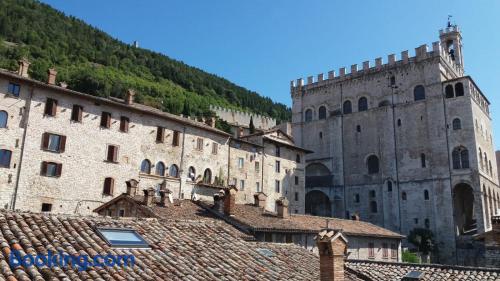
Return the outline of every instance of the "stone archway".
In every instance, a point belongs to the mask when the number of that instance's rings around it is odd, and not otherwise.
[[[455,186],[453,190],[453,203],[454,219],[458,234],[463,235],[474,234],[477,229],[477,224],[474,211],[474,197],[473,190],[471,186],[465,183],[460,183]]]
[[[305,213],[308,214],[318,216],[326,216],[331,217],[331,202],[328,196],[324,193],[320,191],[314,190],[306,193],[305,200]]]
[[[332,186],[333,182],[333,178],[331,174],[329,169],[324,165],[319,163],[312,163],[306,167],[306,188],[323,187],[327,187]]]

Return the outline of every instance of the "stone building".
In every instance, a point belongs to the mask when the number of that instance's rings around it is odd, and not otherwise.
[[[295,212],[303,214],[304,198],[304,162],[306,150],[289,144],[283,144],[283,165],[290,171],[278,173],[266,168],[274,166],[279,156],[266,154],[277,149],[281,144],[262,142],[257,138],[250,141],[236,138],[215,128],[214,120],[208,120],[207,124],[171,114],[134,102],[134,91],[125,92],[123,99],[97,97],[67,89],[64,83],[56,84],[57,72],[51,68],[46,83],[28,78],[29,62],[21,61],[18,73],[0,70],[0,206],[6,208],[45,212],[89,214],[95,208],[126,191],[127,183],[135,182],[139,191],[153,187],[158,193],[161,187],[170,190],[172,198],[212,199],[214,193],[232,184],[236,184],[239,203],[252,202],[254,192],[263,192],[273,197],[291,196],[290,200],[297,199]],[[288,181],[289,174],[301,179],[294,184]],[[275,188],[275,181],[286,187],[279,190]],[[274,204],[269,204],[269,210],[275,210]]]
[[[255,127],[255,131],[261,131],[268,130],[275,127],[277,123],[275,119],[257,114],[246,112],[239,111],[231,109],[211,105],[210,108],[218,117],[227,122],[231,127],[231,131],[236,138],[240,133],[245,135],[250,133],[250,127],[249,127],[251,119]]]
[[[306,84],[302,78],[291,82],[293,137],[297,145],[315,151],[306,157],[306,213],[325,216],[346,217],[356,213],[366,220],[406,235],[414,228],[428,228],[435,234],[439,254],[434,261],[449,263],[461,263],[460,256],[466,256],[460,249],[464,242],[471,241],[471,235],[489,230],[491,217],[500,204],[500,193],[492,135],[492,126],[488,100],[470,76],[464,75],[464,59],[462,53],[462,36],[458,26],[451,26],[439,32],[439,41],[433,43],[430,51],[426,44],[415,49],[415,57],[403,50],[399,59],[392,53],[384,64],[381,58],[377,58],[373,67],[368,60],[359,69],[357,64],[352,65],[349,73],[341,67],[338,75],[332,70],[326,76],[308,77]]]

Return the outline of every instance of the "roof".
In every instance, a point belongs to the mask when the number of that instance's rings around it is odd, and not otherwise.
[[[48,84],[43,82],[26,77],[21,76],[16,73],[14,73],[0,68],[0,75],[31,83],[39,87],[56,91],[62,93],[89,99],[90,100],[104,103],[112,106],[116,106],[156,116],[167,119],[172,121],[191,126],[228,137],[232,135],[225,132],[207,125],[203,123],[162,111],[156,108],[137,103],[133,103],[130,105],[107,98],[99,97],[65,88],[55,85]]]
[[[274,213],[264,211],[260,208],[253,205],[248,205],[236,204],[234,215],[227,219],[232,220],[238,224],[246,225],[254,231],[259,232],[290,232],[317,233],[327,227],[328,220],[328,228],[332,229],[341,230],[345,235],[350,236],[382,237],[402,239],[404,236],[389,230],[375,225],[368,222],[340,219],[336,218],[305,215],[292,214],[286,219],[280,218]]]
[[[297,146],[293,144],[294,142],[293,137],[284,132],[277,126],[270,129],[242,136],[241,136],[239,140],[258,136],[262,136],[262,137],[264,141],[268,141],[279,144],[283,146],[289,147],[289,148],[302,151],[306,153],[313,153],[313,151]],[[290,143],[273,138],[268,137],[265,135],[269,135],[275,132],[279,132],[280,133],[287,138],[290,142]]]

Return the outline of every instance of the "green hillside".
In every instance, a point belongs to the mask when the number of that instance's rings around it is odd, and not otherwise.
[[[48,67],[55,67],[58,71],[58,81],[64,81],[69,84],[69,88],[95,95],[122,97],[128,88],[136,89],[138,102],[153,106],[175,114],[186,113],[193,116],[210,114],[209,109],[210,104],[263,114],[281,120],[289,120],[291,115],[290,109],[283,104],[274,102],[270,99],[236,85],[225,79],[190,66],[159,53],[134,47],[124,43],[72,16],[67,16],[45,4],[32,0],[0,0],[0,67],[13,70],[17,68],[17,60],[26,56],[32,63],[30,74],[33,78],[45,81]]]

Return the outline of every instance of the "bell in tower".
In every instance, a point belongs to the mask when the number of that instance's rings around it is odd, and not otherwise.
[[[446,29],[440,31],[440,36],[441,46],[444,46],[446,51],[452,60],[459,66],[463,69],[462,43],[462,38],[461,33],[458,26],[451,24],[450,20],[451,16],[448,16],[448,21]]]

